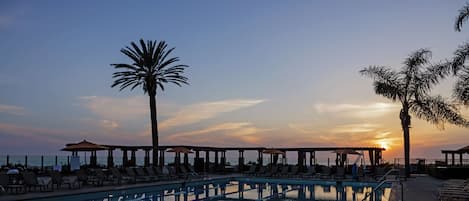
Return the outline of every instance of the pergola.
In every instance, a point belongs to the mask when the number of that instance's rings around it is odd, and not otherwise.
[[[462,166],[463,164],[463,154],[465,153],[469,153],[469,146],[466,146],[457,150],[444,150],[440,151],[444,154],[445,154],[445,164],[448,165],[448,154],[451,154],[451,165],[453,166],[458,165],[455,162],[455,154],[459,154],[459,165]]]
[[[215,169],[224,169],[226,162],[226,151],[235,151],[239,153],[238,164],[240,170],[244,169],[245,161],[244,152],[249,151],[258,152],[257,159],[258,164],[263,164],[263,155],[266,150],[277,150],[282,153],[291,152],[298,152],[297,163],[301,171],[302,169],[307,166],[308,158],[309,156],[309,165],[314,165],[316,160],[316,152],[332,152],[336,153],[335,166],[344,166],[344,160],[347,154],[352,154],[358,152],[368,152],[370,164],[372,168],[380,164],[382,159],[382,152],[386,149],[377,147],[268,147],[222,147],[200,146],[176,145],[161,145],[158,147],[159,153],[159,164],[152,164],[155,166],[163,166],[165,161],[165,153],[169,150],[187,150],[175,155],[181,158],[180,154],[184,155],[184,163],[186,166],[189,162],[188,158],[190,153],[194,153],[194,169],[199,172],[209,170],[211,163]],[[136,152],[142,149],[145,153],[144,158],[144,166],[150,166],[150,153],[152,149],[152,146],[138,146],[116,145],[109,145],[103,144],[98,146],[104,147],[108,151],[107,162],[108,167],[114,167],[114,161],[113,151],[119,149],[123,152],[122,157],[122,166],[126,167],[131,166],[136,166]],[[96,158],[95,149],[93,162],[96,162]],[[279,154],[285,159],[286,154]],[[205,152],[205,157],[203,156],[201,152]],[[130,160],[128,153],[130,150]]]

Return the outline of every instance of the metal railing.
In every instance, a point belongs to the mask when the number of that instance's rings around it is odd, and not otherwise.
[[[378,181],[379,182],[380,182],[371,192],[367,192],[362,200],[362,201],[366,201],[370,196],[383,187],[383,185],[390,182],[394,182],[398,181],[400,183],[401,187],[401,201],[405,200],[404,199],[403,193],[404,191],[402,181],[400,180],[399,169],[397,169],[393,168],[384,174]],[[385,178],[394,172],[397,172],[398,174],[394,180],[387,179]]]

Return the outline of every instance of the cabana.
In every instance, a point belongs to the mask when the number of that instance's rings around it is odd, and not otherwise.
[[[448,165],[449,165],[448,160],[448,154],[451,154],[451,166],[453,166],[458,165],[455,162],[455,154],[459,154],[459,165],[462,166],[463,166],[463,154],[468,153],[469,153],[469,146],[465,146],[457,150],[442,150],[442,153],[445,154],[445,164]]]

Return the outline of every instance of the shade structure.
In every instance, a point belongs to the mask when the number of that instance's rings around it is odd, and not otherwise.
[[[189,149],[185,147],[175,147],[170,149],[166,152],[184,153],[192,153],[194,152]]]
[[[331,153],[344,154],[359,155],[360,155],[362,154],[352,149],[337,149],[339,150],[335,150]]]
[[[469,146],[467,146],[462,148],[461,148],[457,150],[458,152],[463,153],[469,153]]]
[[[63,151],[70,151],[74,152],[83,151],[93,151],[104,150],[108,149],[108,147],[100,145],[84,140],[80,142],[75,144],[67,144],[65,148],[61,149]]]
[[[261,153],[268,154],[280,154],[284,155],[286,153],[280,150],[274,149],[266,149]]]

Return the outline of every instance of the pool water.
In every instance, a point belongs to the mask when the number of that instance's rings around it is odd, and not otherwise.
[[[324,181],[302,180],[276,179],[250,178],[228,178],[224,179],[218,179],[177,183],[163,185],[124,189],[104,192],[90,193],[77,195],[54,197],[39,200],[49,200],[53,201],[57,200],[104,201],[186,201],[198,200],[211,201],[234,200],[267,200],[271,201],[278,200],[319,200],[356,201],[360,201],[365,197],[366,193],[372,192],[377,183]],[[390,186],[389,185],[375,191],[367,200],[380,201],[387,201],[390,195]]]

